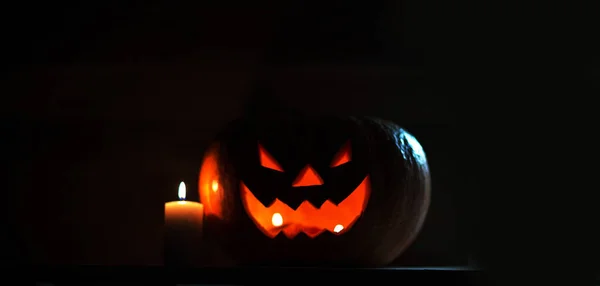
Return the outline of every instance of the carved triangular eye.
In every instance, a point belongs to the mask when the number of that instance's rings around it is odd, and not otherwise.
[[[351,161],[351,146],[349,140],[348,142],[344,144],[335,156],[330,165],[331,168],[336,167],[342,165]]]
[[[283,168],[282,168],[276,160],[265,150],[263,146],[259,143],[258,145],[259,153],[259,158],[261,166],[270,169],[275,170],[280,172],[284,172]]]

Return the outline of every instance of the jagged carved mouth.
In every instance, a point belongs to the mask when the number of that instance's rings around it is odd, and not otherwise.
[[[290,207],[279,199],[275,199],[273,203],[269,206],[265,206],[260,202],[243,182],[241,182],[241,196],[243,205],[247,213],[259,230],[269,237],[274,238],[281,232],[287,237],[291,239],[303,231],[309,238],[315,238],[326,230],[339,235],[347,232],[362,214],[367,204],[371,189],[369,176],[366,176],[350,195],[337,205],[333,203],[329,200],[325,201],[321,207],[317,208],[307,201],[302,202],[296,209]]]

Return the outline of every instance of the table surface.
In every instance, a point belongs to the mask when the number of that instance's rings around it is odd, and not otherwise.
[[[154,283],[174,285],[175,284],[245,285],[249,284],[276,285],[295,283],[313,283],[317,281],[321,283],[353,283],[359,280],[364,281],[368,278],[374,285],[381,284],[396,284],[401,282],[403,286],[412,285],[428,285],[434,283],[450,283],[454,285],[482,285],[484,277],[481,271],[467,267],[395,267],[373,268],[230,268],[169,269],[164,267],[120,267],[98,266],[25,266],[8,272],[16,275],[15,279],[27,279],[37,283],[48,283],[53,284],[70,283],[93,284],[127,283],[134,282],[138,284]]]

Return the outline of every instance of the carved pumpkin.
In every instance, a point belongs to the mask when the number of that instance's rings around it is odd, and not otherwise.
[[[308,265],[332,264],[359,265],[383,265],[396,258],[414,239],[424,220],[429,201],[429,175],[425,154],[416,139],[393,123],[371,118],[291,117],[270,120],[248,119],[235,121],[221,133],[206,154],[200,170],[199,185],[200,199],[205,206],[206,236],[219,245],[241,264]]]

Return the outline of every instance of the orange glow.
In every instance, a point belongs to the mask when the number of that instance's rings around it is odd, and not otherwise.
[[[310,165],[306,165],[299,173],[298,177],[296,178],[292,184],[293,187],[312,186],[318,185],[322,185],[323,184],[323,180],[322,179],[318,174]]]
[[[304,201],[295,211],[277,198],[269,207],[265,207],[253,194],[242,181],[241,186],[241,194],[242,201],[247,213],[261,231],[269,237],[273,238],[282,231],[290,240],[302,231],[312,238],[317,236],[326,230],[336,234],[342,234],[349,230],[356,221],[362,214],[367,204],[370,193],[370,180],[368,175],[353,192],[337,206],[328,200],[318,209],[307,201]],[[282,225],[277,226],[276,222]]]
[[[342,165],[351,161],[351,147],[350,142],[347,142],[338,152],[335,156],[331,163],[330,167],[336,167]]]
[[[200,200],[204,205],[205,215],[213,215],[222,218],[223,216],[223,206],[224,192],[216,192],[222,185],[219,184],[219,177],[218,154],[219,149],[218,146],[213,146],[205,155],[201,168],[199,178],[199,190]]]
[[[277,161],[261,146],[263,145],[258,144],[259,152],[259,157],[261,166],[281,172],[285,172],[284,171]]]

